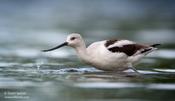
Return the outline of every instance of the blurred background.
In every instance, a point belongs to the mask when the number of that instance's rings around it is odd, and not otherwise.
[[[89,101],[104,101],[108,100],[113,101],[135,101],[136,98],[139,101],[145,101],[170,99],[174,100],[175,82],[175,77],[174,73],[175,65],[175,0],[0,0],[0,100],[10,100],[5,98],[7,93],[8,97],[8,91],[21,92],[26,93],[23,100],[28,101],[40,101],[67,100],[78,101],[75,98],[87,99]],[[145,78],[128,78],[124,76],[116,75],[108,73],[99,73],[95,70],[89,67],[88,68],[78,60],[72,48],[63,48],[59,50],[47,53],[41,53],[41,50],[50,48],[65,41],[67,35],[74,32],[79,33],[85,38],[87,45],[92,42],[112,38],[128,39],[143,43],[161,43],[162,45],[158,51],[154,52],[141,61],[141,64],[137,65],[143,74],[147,74]],[[76,74],[72,74],[61,69],[73,68],[74,67],[79,68],[73,72]],[[76,84],[80,82],[82,83],[91,82],[88,84]],[[91,84],[95,82],[104,82],[106,83]],[[87,75],[86,72],[93,72]],[[158,94],[156,90],[160,91]]]
[[[19,46],[28,47],[36,47],[41,48],[40,45],[57,44],[65,39],[68,34],[75,32],[82,34],[86,39],[89,43],[94,41],[106,39],[114,37],[119,38],[126,38],[146,43],[151,43],[174,44],[175,35],[174,31],[175,27],[175,4],[173,0],[161,0],[157,1],[137,0],[100,0],[64,0],[32,0],[28,1],[20,0],[0,0],[0,42],[1,46],[5,44],[6,48],[9,44],[13,44],[13,47]]]

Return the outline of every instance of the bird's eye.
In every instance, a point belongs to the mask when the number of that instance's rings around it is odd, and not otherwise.
[[[75,37],[71,37],[70,41],[71,40],[75,40],[76,38]]]

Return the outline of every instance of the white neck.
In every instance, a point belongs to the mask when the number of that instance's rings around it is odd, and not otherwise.
[[[75,48],[77,53],[78,57],[85,62],[87,62],[90,58],[87,51],[86,46],[87,45],[83,44],[80,46]]]

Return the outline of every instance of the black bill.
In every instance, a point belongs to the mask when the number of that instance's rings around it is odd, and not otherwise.
[[[60,45],[50,49],[44,50],[42,50],[42,52],[46,52],[50,51],[55,50],[64,46],[67,46],[68,44],[68,42],[65,42]]]

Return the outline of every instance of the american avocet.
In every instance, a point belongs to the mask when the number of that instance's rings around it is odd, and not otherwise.
[[[137,72],[135,68],[133,68],[133,64],[137,63],[139,60],[149,53],[157,49],[156,46],[161,45],[159,44],[148,45],[138,44],[135,42],[127,40],[120,40],[116,39],[110,40],[106,40],[92,43],[91,45],[86,48],[85,42],[81,36],[82,35],[75,33],[73,33],[67,36],[66,42],[58,46],[47,50],[43,50],[43,52],[46,52],[54,50],[64,46],[69,46],[75,49],[79,58],[86,63],[93,66],[94,67],[101,70],[115,71],[124,70],[130,68]]]

